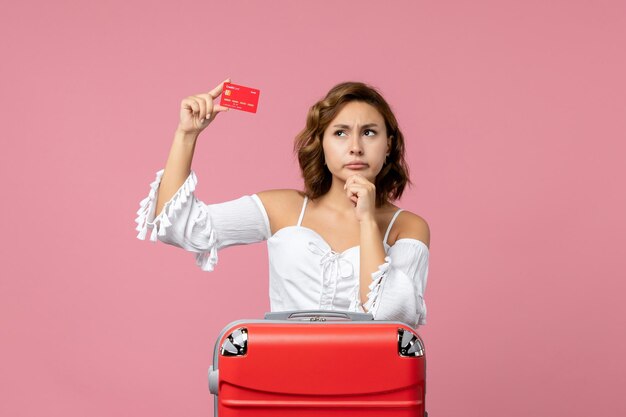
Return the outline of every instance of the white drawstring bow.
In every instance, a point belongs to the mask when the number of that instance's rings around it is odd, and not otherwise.
[[[308,249],[313,253],[320,256],[319,262],[322,267],[322,284],[319,309],[333,309],[333,303],[337,288],[338,279],[347,279],[352,277],[354,273],[354,268],[351,262],[345,259],[342,253],[335,252],[331,249],[325,250],[313,241],[308,241]],[[328,294],[332,287],[332,295]]]

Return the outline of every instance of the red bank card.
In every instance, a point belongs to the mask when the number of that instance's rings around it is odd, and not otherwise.
[[[260,90],[230,83],[224,83],[221,98],[220,105],[239,110],[256,113],[260,94]]]

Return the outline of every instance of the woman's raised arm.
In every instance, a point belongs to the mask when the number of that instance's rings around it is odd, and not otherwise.
[[[229,246],[259,242],[268,238],[271,234],[268,216],[260,199],[255,195],[245,195],[237,199],[213,204],[207,204],[199,200],[194,193],[197,183],[197,178],[191,166],[195,145],[199,134],[216,116],[218,112],[229,110],[219,105],[214,105],[213,100],[222,93],[223,83],[209,92],[189,97],[182,101],[181,106],[180,121],[165,168],[157,172],[155,180],[151,183],[148,195],[142,200],[135,220],[138,239],[145,240],[149,232],[149,240],[153,242],[159,241],[182,248],[193,253],[200,268],[205,271],[212,271],[218,262],[217,251]]]
[[[219,112],[228,111],[227,107],[214,104],[213,100],[221,94],[224,82],[231,82],[227,79],[209,92],[190,96],[182,100],[180,108],[180,119],[165,167],[158,192],[155,215],[158,216],[166,202],[170,200],[189,175],[196,143],[198,136],[215,118]]]

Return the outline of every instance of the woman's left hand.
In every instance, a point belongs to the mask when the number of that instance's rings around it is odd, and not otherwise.
[[[354,174],[347,178],[344,188],[347,196],[355,205],[355,212],[357,220],[360,222],[367,219],[372,220],[375,218],[375,210],[376,194],[375,185],[360,174]]]

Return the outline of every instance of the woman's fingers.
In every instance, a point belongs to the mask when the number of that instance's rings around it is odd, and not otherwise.
[[[346,179],[344,186],[344,188],[346,195],[352,202],[356,204],[359,198],[366,195],[375,193],[375,186],[368,180],[364,177],[359,174],[354,174]]]
[[[200,113],[200,117],[203,119],[210,119],[214,113],[229,110],[226,107],[214,104],[214,100],[221,94],[222,90],[223,84],[220,85],[208,93],[198,94],[197,96],[200,100],[200,107],[205,106]],[[225,82],[229,82],[228,78]]]
[[[229,78],[228,78],[211,90],[208,94],[214,98],[217,98],[222,92],[223,88],[223,84],[227,82],[231,83],[231,79]]]
[[[198,102],[200,107],[200,111],[198,115],[201,120],[205,119],[209,119],[211,115],[213,107],[213,100],[211,96],[207,93],[202,93],[194,96]]]
[[[359,174],[353,174],[347,178],[345,184],[344,183],[344,188],[353,183],[358,183],[365,184],[370,183],[366,178]]]
[[[208,104],[206,100],[202,97],[196,97],[196,99],[198,103],[200,109],[198,113],[198,117],[201,121],[205,119],[207,114],[207,108],[210,114],[210,108],[208,107],[212,107],[212,103]]]
[[[368,180],[364,177],[359,174],[354,174],[346,179],[344,186],[344,191],[351,187],[353,188],[356,186],[364,187],[362,188],[367,191],[369,187],[375,188],[373,184]]]
[[[218,105],[214,105],[213,108],[213,112],[216,112],[229,111],[229,108],[224,106]]]
[[[364,194],[362,193],[367,192],[367,190],[365,186],[358,184],[352,184],[347,187],[346,188],[346,196],[349,198],[358,198],[358,196]]]
[[[202,93],[188,97],[182,100],[181,105],[180,118],[180,122],[179,126],[182,130],[191,132],[194,131],[199,133],[214,119],[217,113],[229,110],[226,107],[214,104],[214,101],[222,92],[224,82],[230,82],[230,77],[207,93]]]
[[[183,108],[191,111],[191,113],[195,113],[199,111],[199,106],[195,99],[192,97],[188,97],[182,101],[182,106]]]

